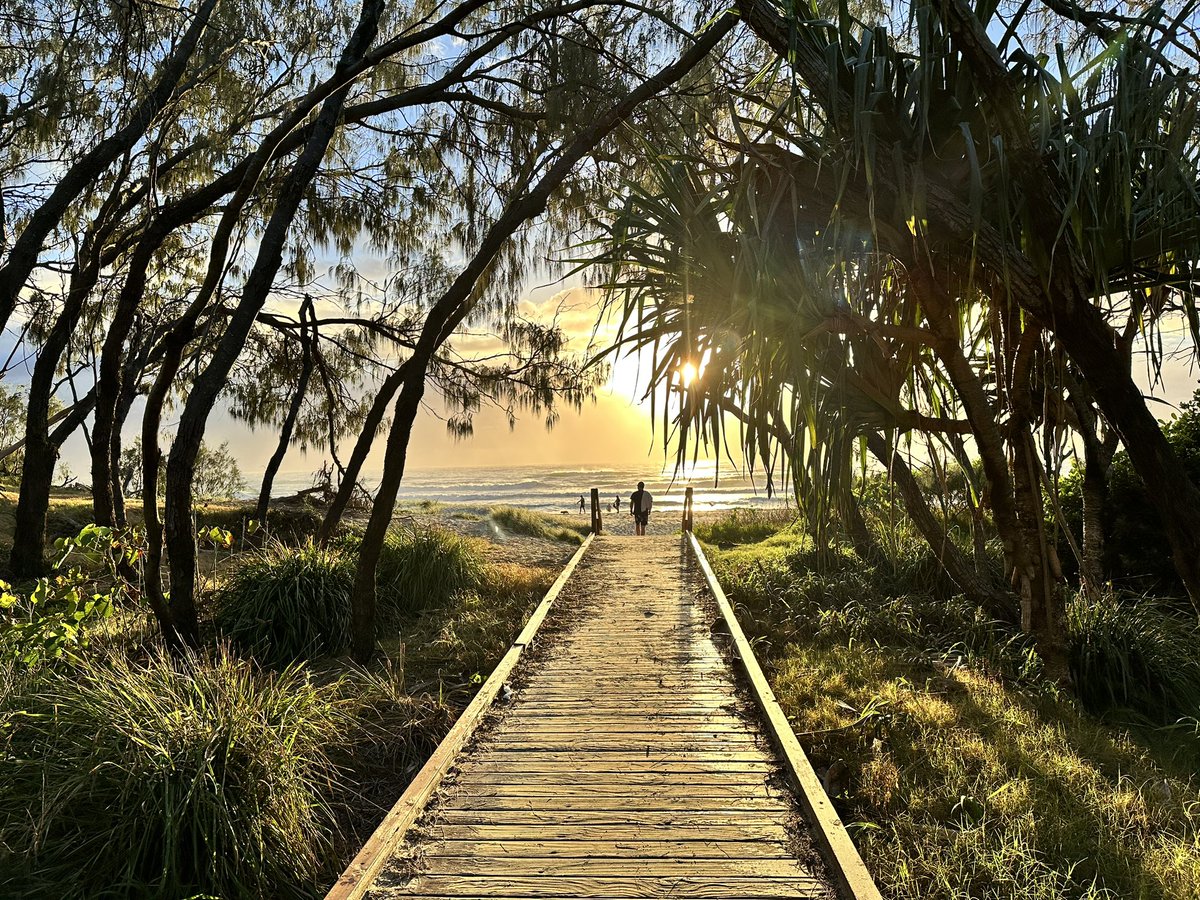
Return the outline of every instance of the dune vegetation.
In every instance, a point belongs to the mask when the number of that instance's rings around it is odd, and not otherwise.
[[[351,533],[328,547],[267,539],[264,547],[224,550],[204,603],[212,608],[213,635],[203,648],[174,656],[164,652],[146,610],[125,594],[113,593],[112,571],[102,558],[116,536],[82,537],[62,567],[73,593],[49,591],[38,608],[21,595],[8,594],[13,624],[0,631],[0,880],[5,896],[58,898],[124,896],[314,897],[323,894],[434,748],[481,681],[501,657],[555,572],[487,562],[482,546],[436,527],[404,523],[389,536],[381,576],[383,658],[367,670],[347,660],[349,600],[357,538]],[[100,594],[107,605],[87,608],[83,598]]]
[[[697,529],[791,722],[886,897],[939,900],[982,897],[1027,900],[1200,897],[1200,808],[1196,773],[1200,764],[1200,632],[1194,620],[1152,602],[1117,598],[1072,600],[1068,643],[1074,691],[1046,679],[1034,645],[1014,623],[996,621],[987,610],[958,591],[909,524],[897,523],[887,508],[866,507],[868,526],[889,533],[890,552],[868,562],[843,542],[819,552],[804,529],[781,523],[765,538],[761,521],[733,515]]]

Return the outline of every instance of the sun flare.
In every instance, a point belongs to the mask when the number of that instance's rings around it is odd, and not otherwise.
[[[680,376],[682,383],[685,388],[690,386],[696,379],[698,375],[697,366],[691,362],[686,362],[680,368]]]

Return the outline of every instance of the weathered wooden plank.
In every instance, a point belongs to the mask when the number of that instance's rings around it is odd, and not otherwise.
[[[555,785],[604,788],[620,787],[626,790],[673,786],[701,787],[711,785],[715,787],[728,786],[762,787],[769,784],[772,773],[764,771],[756,775],[745,769],[726,771],[717,770],[673,772],[647,771],[614,769],[608,772],[582,771],[565,767],[547,772],[496,771],[494,767],[476,767],[470,770],[456,770],[445,779],[460,785],[485,786],[491,784],[509,785],[515,783],[544,787]]]
[[[532,824],[508,823],[434,823],[420,829],[433,839],[449,841],[458,840],[547,842],[583,841],[649,843],[672,841],[729,843],[758,842],[764,845],[785,844],[789,836],[787,830],[777,821],[762,823],[739,818],[731,822],[695,825],[673,821],[665,825],[649,825],[626,821],[605,823],[575,824],[560,824],[540,822]]]
[[[718,777],[722,775],[731,776],[764,778],[776,775],[778,771],[775,763],[765,760],[713,761],[705,762],[685,759],[669,760],[657,758],[634,761],[594,761],[587,766],[587,774],[606,777],[613,772],[633,778],[655,775]],[[458,771],[469,774],[483,771],[500,778],[548,775],[569,777],[580,773],[579,763],[566,759],[511,761],[511,757],[501,760],[490,756],[483,766],[474,760],[460,762]]]
[[[549,876],[521,878],[420,875],[394,893],[390,891],[386,896],[461,896],[465,894],[487,897],[506,896],[537,898],[607,898],[611,900],[640,900],[644,898],[711,898],[725,900],[732,895],[757,900],[803,900],[824,895],[824,888],[816,879],[748,877],[711,878],[680,876],[645,876],[620,878],[585,876]]]
[[[661,840],[583,839],[567,839],[551,836],[532,839],[448,839],[433,841],[421,848],[421,855],[447,857],[537,858],[586,859],[604,857],[636,858],[649,860],[665,858],[674,859],[795,859],[786,843],[749,835],[737,840],[714,840],[702,838]]]
[[[456,790],[474,798],[484,797],[543,803],[547,808],[559,808],[557,801],[568,800],[573,802],[617,799],[630,808],[665,799],[685,803],[688,799],[706,800],[714,799],[737,805],[744,800],[778,799],[786,795],[777,790],[769,789],[765,782],[716,784],[707,783],[648,785],[644,784],[622,783],[618,776],[609,784],[590,783],[573,785],[562,782],[546,784],[535,781],[516,781],[508,783],[482,783],[456,780],[446,791]]]
[[[665,746],[654,747],[650,745],[635,750],[623,749],[599,750],[569,749],[549,750],[545,748],[526,747],[518,744],[501,746],[493,745],[479,752],[481,759],[492,758],[523,759],[531,763],[545,758],[580,765],[589,765],[595,762],[615,763],[620,762],[723,762],[743,761],[760,762],[768,759],[761,749],[746,750],[734,748],[697,750],[691,751]]]
[[[616,735],[643,734],[660,735],[665,731],[694,737],[704,735],[736,735],[753,739],[759,736],[758,730],[731,717],[706,721],[675,721],[665,722],[660,719],[644,718],[631,716],[624,719],[612,717],[597,721],[578,720],[552,722],[520,720],[508,720],[499,735],[572,735],[589,734]]]
[[[617,856],[594,856],[586,858],[526,857],[476,855],[468,857],[441,855],[431,848],[420,856],[417,866],[423,876],[437,876],[528,878],[553,876],[626,877],[633,876],[707,878],[751,877],[758,878],[785,878],[807,881],[812,877],[795,859],[774,858],[770,859],[733,857],[720,859],[685,857],[662,857],[632,858]]]
[[[630,825],[668,829],[690,826],[720,826],[750,824],[775,825],[782,830],[788,819],[776,809],[730,809],[727,804],[724,808],[701,810],[669,810],[590,809],[560,810],[512,809],[464,809],[451,806],[438,808],[432,813],[434,822],[450,824],[507,825]]]

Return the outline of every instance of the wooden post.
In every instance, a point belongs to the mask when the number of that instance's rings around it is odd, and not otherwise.
[[[683,514],[682,529],[685,534],[691,532],[693,528],[693,486],[688,486],[685,491],[685,497],[683,509]]]
[[[602,530],[602,520],[598,488],[591,488],[591,530],[593,534],[599,534]]]

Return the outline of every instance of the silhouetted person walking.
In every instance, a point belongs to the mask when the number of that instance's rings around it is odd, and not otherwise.
[[[653,502],[652,495],[645,488],[644,482],[638,482],[637,489],[630,497],[630,514],[635,518],[635,533],[640,536],[644,536]]]
[[[579,512],[582,516],[585,510],[585,500],[583,495],[581,493],[579,500]]]

